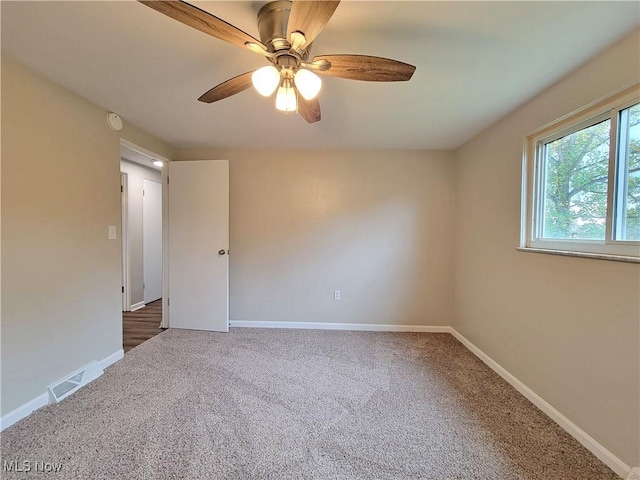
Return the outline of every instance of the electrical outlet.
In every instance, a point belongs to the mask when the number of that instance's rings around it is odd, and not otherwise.
[[[338,301],[341,300],[341,291],[339,290],[334,290],[334,300]]]
[[[111,240],[116,239],[116,226],[109,226],[108,229],[108,239]]]

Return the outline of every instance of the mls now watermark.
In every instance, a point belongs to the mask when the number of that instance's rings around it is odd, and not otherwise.
[[[11,460],[12,461],[3,460],[2,469],[5,472],[20,472],[27,473],[32,472],[59,473],[62,469],[62,463],[58,463],[43,461],[31,461],[27,460],[23,461]]]

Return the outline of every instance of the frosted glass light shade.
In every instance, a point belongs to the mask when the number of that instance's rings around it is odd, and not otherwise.
[[[265,66],[255,71],[252,75],[252,82],[255,89],[263,96],[267,97],[273,94],[280,82],[280,74],[277,68],[273,66]]]
[[[297,109],[297,102],[296,93],[294,88],[290,79],[284,79],[282,85],[278,90],[276,98],[276,109],[287,112],[295,112]]]
[[[296,87],[302,96],[307,100],[311,100],[317,96],[322,86],[322,82],[319,76],[308,70],[300,69],[296,73],[294,79]]]

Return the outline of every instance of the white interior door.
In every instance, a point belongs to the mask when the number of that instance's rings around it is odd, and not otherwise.
[[[162,268],[162,184],[151,180],[143,179],[143,261],[144,303],[149,303],[162,298],[163,275]]]
[[[168,188],[169,206],[168,220],[169,240],[168,250],[169,282],[169,327],[228,332],[228,269],[229,221],[229,166],[226,160],[207,161],[178,161],[169,163],[169,184]]]

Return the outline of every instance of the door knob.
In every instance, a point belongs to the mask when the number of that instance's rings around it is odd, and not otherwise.
[[[218,255],[220,255],[221,256],[226,254],[226,251],[223,249],[222,249],[218,251]]]

